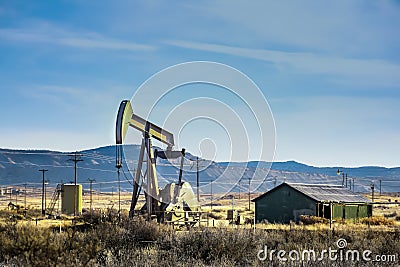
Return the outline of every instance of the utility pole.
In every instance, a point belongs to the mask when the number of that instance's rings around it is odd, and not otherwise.
[[[250,189],[251,179],[249,176],[248,181],[249,181],[248,184],[248,209],[250,212],[250,203],[251,193]]]
[[[97,180],[93,179],[88,178],[88,180],[90,183],[90,212],[92,212],[92,183],[96,181]]]
[[[48,179],[47,181],[46,179],[44,185],[45,185],[44,190],[44,205],[46,211],[47,204],[46,201],[47,203],[47,186],[49,183]]]
[[[371,184],[372,200],[373,203],[374,201],[374,189],[375,185],[374,187],[374,181],[372,181]]]
[[[196,157],[196,165],[197,169],[196,176],[196,187],[197,199],[198,203],[200,203],[200,199],[199,186],[199,159],[200,158]]]
[[[74,217],[76,217],[76,213],[77,195],[77,163],[83,161],[83,160],[79,158],[80,154],[79,156],[78,152],[75,152],[73,156],[74,157],[73,159],[69,159],[69,161],[73,161],[74,163]]]
[[[24,209],[26,212],[27,209],[26,202],[27,196],[26,198],[27,192],[27,185],[25,182],[24,187]]]
[[[211,188],[210,192],[211,190],[211,212],[213,208],[213,194],[212,185],[213,181],[211,178],[211,184],[210,182]]]
[[[42,214],[44,217],[45,213],[44,201],[45,195],[44,197],[45,187],[45,172],[49,171],[46,169],[42,169],[38,171],[42,172]]]
[[[241,180],[238,181],[239,185],[239,188],[238,186],[239,192],[239,198],[238,199],[240,200],[241,186]]]
[[[342,187],[345,187],[345,173],[339,169],[337,170],[337,174],[339,177],[341,173],[342,175]],[[346,189],[347,187],[347,173],[346,175]]]
[[[200,161],[204,161],[204,159],[199,159],[199,157],[196,157],[196,190],[197,200],[200,204],[200,189],[199,191],[200,184],[199,167],[200,167],[199,164]],[[194,163],[191,167],[191,170],[194,166]]]
[[[381,188],[382,182],[381,178],[380,180],[379,178],[379,190],[380,192],[379,194],[381,197],[382,191],[381,189],[383,188]]]
[[[120,217],[121,209],[121,198],[120,191],[121,193],[120,182],[120,169],[122,168],[123,148],[122,146],[118,145],[116,147],[116,163],[115,167],[117,168],[118,184],[118,219],[119,223],[120,221],[121,215]]]
[[[118,179],[118,220],[120,221],[121,204],[120,185],[120,170],[122,166],[121,161],[120,157],[119,159],[118,157],[116,164]]]
[[[231,221],[232,225],[232,229],[233,228],[234,222],[234,197],[233,193],[231,197],[232,199],[232,223]]]
[[[352,181],[353,187],[353,192],[355,192],[355,178],[352,178],[353,182]]]

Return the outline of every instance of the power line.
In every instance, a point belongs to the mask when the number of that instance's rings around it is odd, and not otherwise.
[[[128,178],[125,173],[124,169],[122,167],[122,171],[125,178],[128,183],[129,181],[129,184],[133,186],[133,184]]]

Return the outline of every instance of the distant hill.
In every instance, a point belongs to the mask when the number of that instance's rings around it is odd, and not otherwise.
[[[252,180],[250,190],[263,192],[270,189],[284,181],[302,183],[333,184],[342,184],[342,177],[336,175],[337,167],[315,167],[293,161],[268,163],[255,161],[243,163],[234,162],[230,163],[222,162],[201,161],[200,165],[205,167],[200,167],[200,191],[204,194],[211,192],[211,181],[213,181],[212,192],[248,191],[248,180]],[[44,168],[50,170],[45,174],[51,186],[64,182],[70,182],[74,180],[74,165],[72,161],[72,153],[43,150],[22,150],[0,149],[0,186],[9,185],[21,185],[27,183],[32,186],[40,186],[42,181],[42,174],[38,170]],[[95,179],[94,190],[111,191],[116,189],[118,180],[115,165],[115,158],[116,150],[115,146],[107,146],[78,152],[83,161],[78,163],[78,182],[83,184],[84,188],[88,188],[88,178]],[[382,188],[384,192],[395,192],[400,191],[400,168],[367,167],[353,168],[339,168],[348,174],[348,183],[355,177],[355,191],[366,192],[370,191],[371,180],[375,180],[376,190],[379,190],[379,179],[382,179]],[[132,191],[131,183],[132,179],[131,173],[136,167],[140,149],[139,145],[124,145],[124,153],[125,160],[121,173],[121,186],[123,190]],[[168,182],[177,181],[178,177],[178,161],[170,163],[166,160],[157,159],[157,170],[161,187]],[[192,186],[196,187],[196,169],[194,164],[196,157],[187,152],[184,169],[184,180],[190,182]]]
[[[400,179],[400,167],[390,168],[381,167],[373,166],[367,166],[351,168],[341,167],[340,166],[334,167],[317,167],[311,166],[301,163],[295,161],[277,162],[249,161],[251,162],[235,162],[231,163],[227,162],[222,162],[218,164],[225,166],[229,165],[234,166],[245,166],[249,167],[270,168],[274,170],[287,171],[310,173],[329,175],[336,175],[338,168],[345,173],[352,177],[365,178],[369,178],[377,180],[381,178],[390,179],[396,180],[396,178]]]

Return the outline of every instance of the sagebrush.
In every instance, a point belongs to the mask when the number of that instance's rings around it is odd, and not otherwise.
[[[400,249],[400,231],[396,229],[389,231],[377,231],[367,227],[363,230],[347,229],[306,230],[301,227],[289,230],[279,229],[268,230],[258,229],[212,228],[193,228],[188,231],[176,231],[172,227],[151,222],[138,218],[131,220],[124,216],[117,220],[107,217],[107,215],[94,214],[91,216],[85,215],[79,223],[64,230],[60,234],[59,229],[46,229],[27,224],[10,223],[0,228],[0,265],[13,266],[243,266],[286,265],[275,258],[272,262],[261,262],[257,257],[257,252],[265,246],[272,250],[298,250],[310,248],[321,251],[330,247],[335,247],[337,239],[342,238],[346,239],[349,248],[362,250],[369,249],[376,254],[397,253]],[[323,260],[318,262],[295,262],[288,265],[311,266],[348,266],[349,262]],[[353,264],[365,266],[373,266],[373,262],[360,262]],[[400,263],[390,263],[394,266]]]

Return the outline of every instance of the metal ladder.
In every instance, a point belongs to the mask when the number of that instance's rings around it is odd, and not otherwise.
[[[59,199],[60,194],[62,191],[62,184],[57,184],[57,186],[53,194],[51,201],[47,210],[48,210],[48,214],[52,214],[52,213],[54,210],[55,204],[56,204],[58,199]]]

